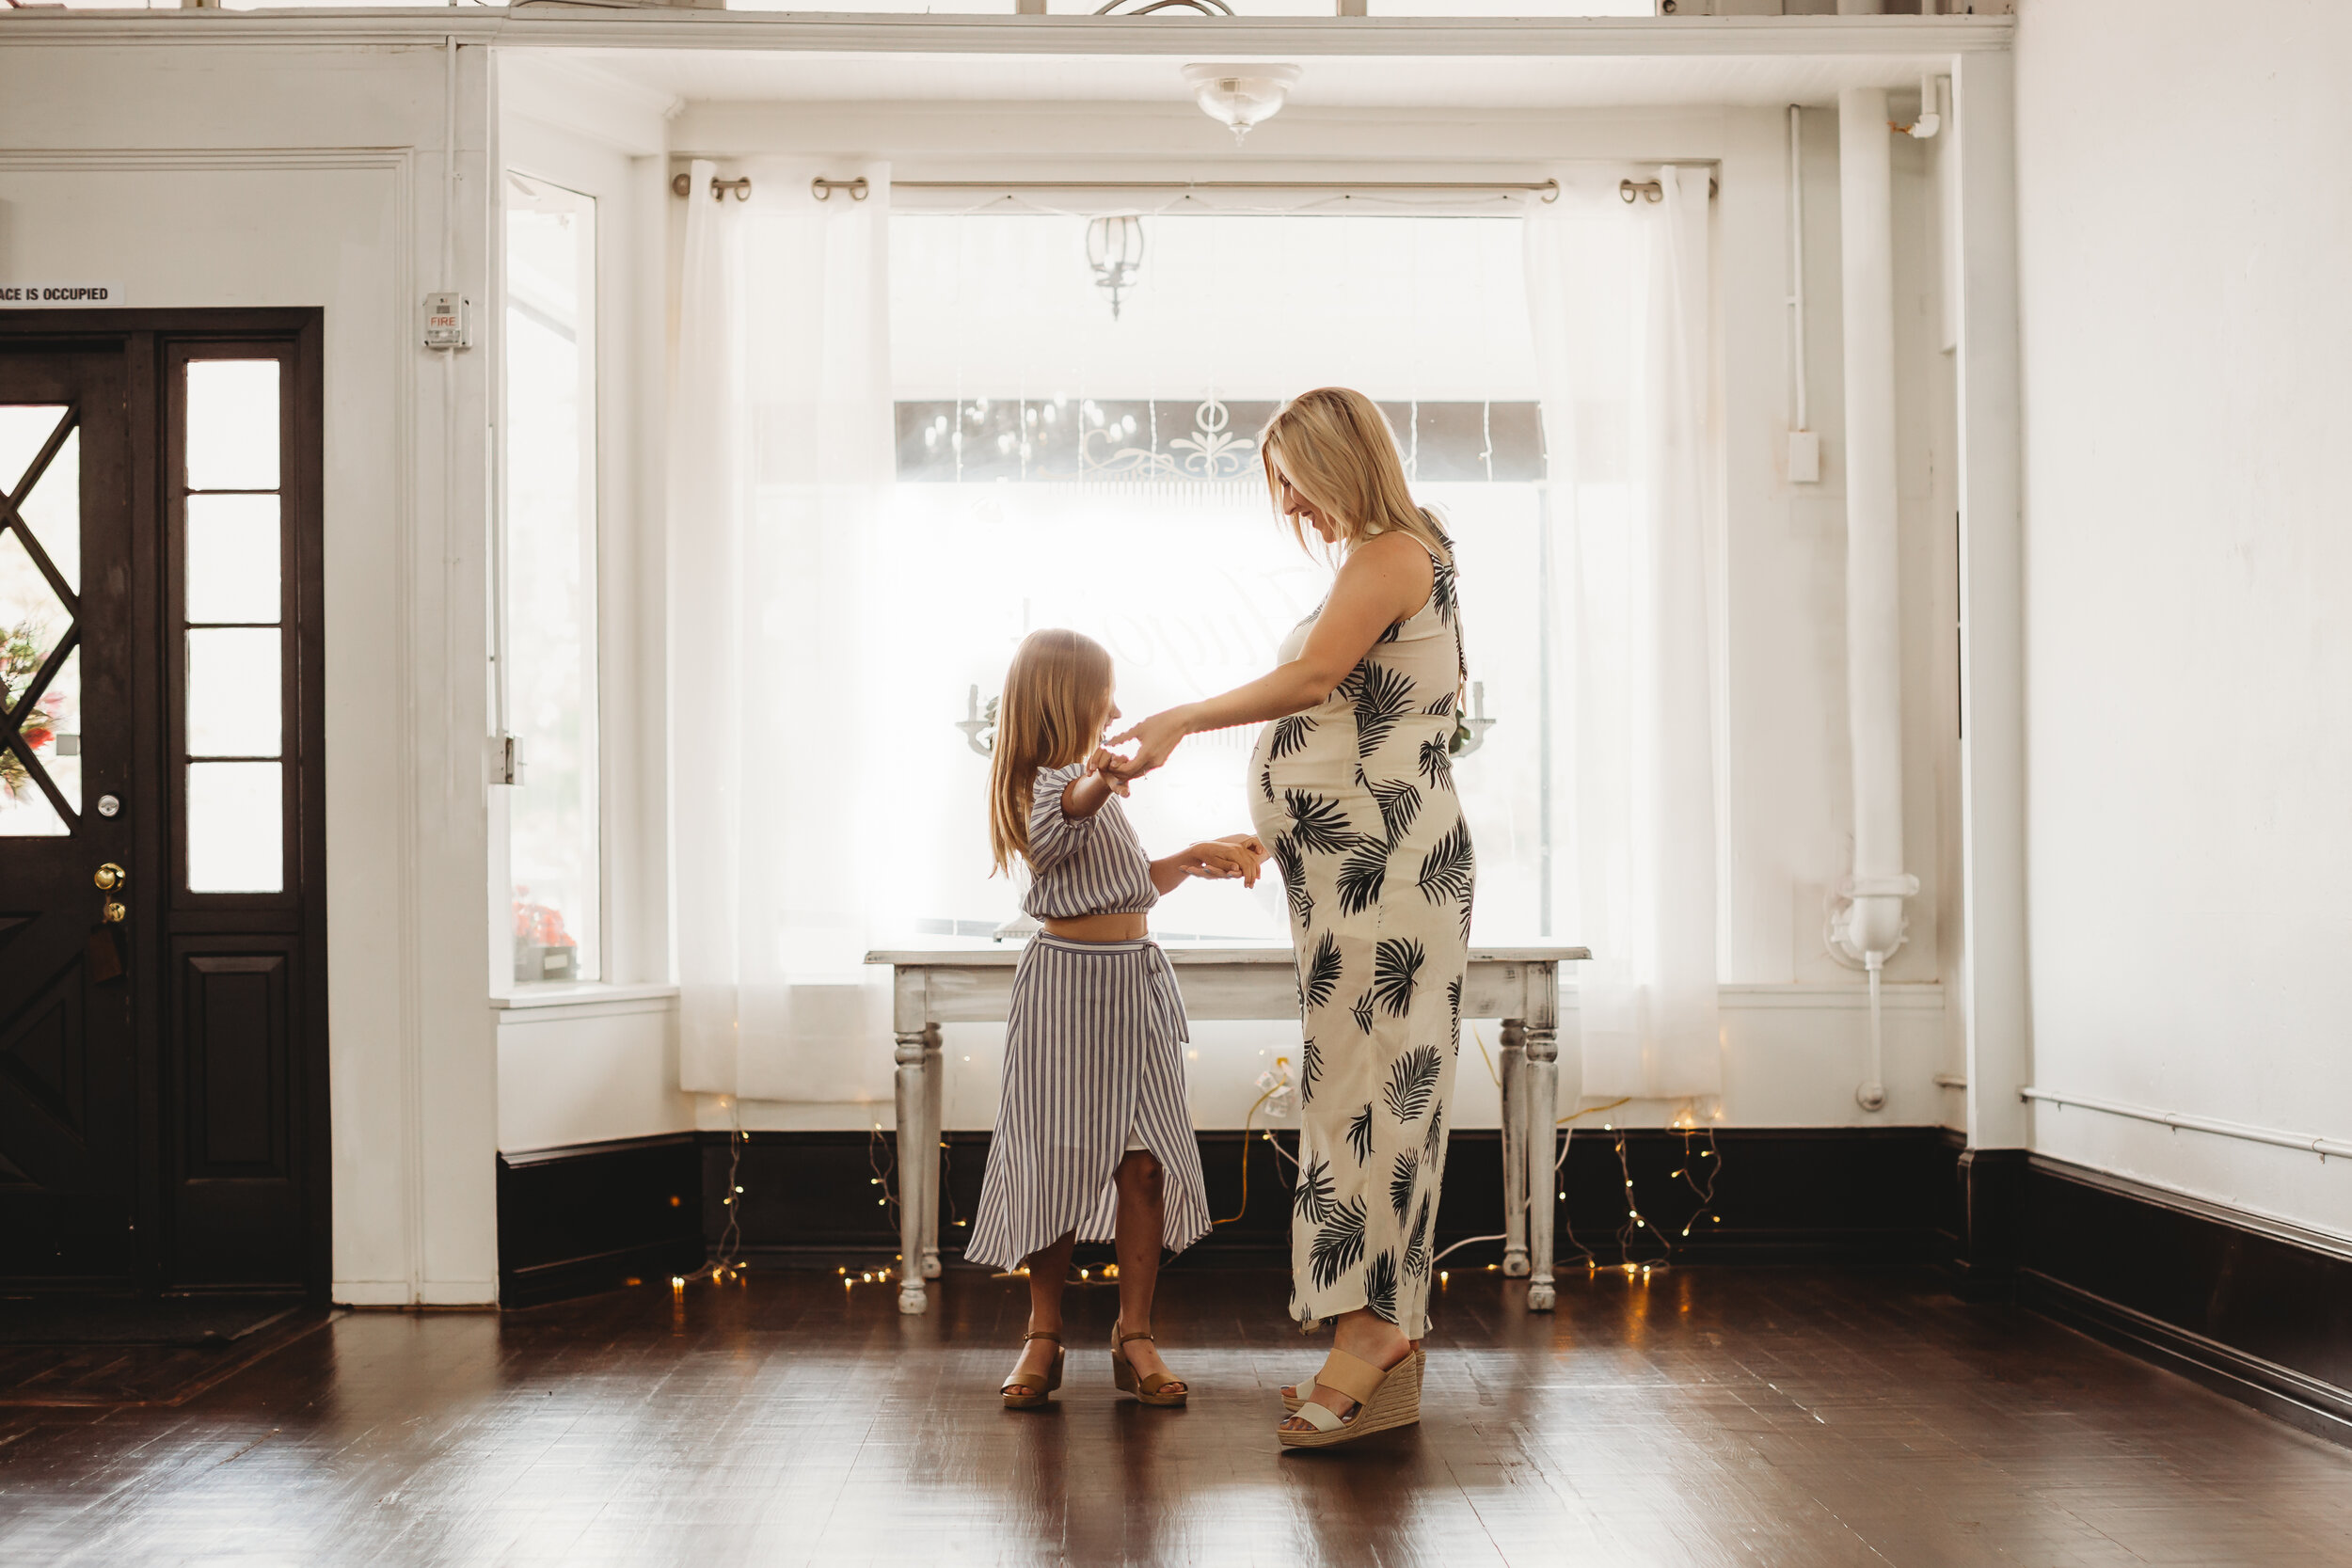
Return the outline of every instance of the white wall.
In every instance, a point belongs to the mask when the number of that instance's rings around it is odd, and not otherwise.
[[[493,1029],[483,993],[485,825],[482,678],[485,383],[481,354],[437,357],[417,341],[418,297],[444,277],[442,169],[450,63],[442,49],[320,49],[183,43],[171,47],[14,47],[0,55],[0,269],[17,276],[119,279],[132,307],[324,306],[328,988],[335,1300],[373,1305],[485,1303],[496,1299]],[[463,49],[455,74],[459,182],[450,225],[455,253],[446,285],[486,302],[484,236],[487,73],[482,49]]]
[[[2024,0],[2016,45],[2020,256],[2026,405],[2031,947],[2035,1081],[2043,1089],[2352,1139],[2352,530],[2346,530],[2342,452],[2352,416],[2352,300],[2342,281],[2352,241],[2352,114],[2340,79],[2352,52],[2352,9],[2321,0],[2250,6],[2222,0]],[[2352,1237],[2352,1164],[2084,1111],[2035,1113],[2034,1148]]]
[[[1728,831],[1722,938],[1728,1125],[1915,1125],[1950,1120],[1959,1107],[1933,1081],[1955,1064],[1939,983],[1956,961],[1956,775],[1951,366],[1943,352],[1929,150],[1897,137],[1896,202],[1901,392],[1907,857],[1923,888],[1911,906],[1912,940],[1889,967],[1901,990],[1887,1014],[1887,1108],[1870,1116],[1852,1098],[1867,1066],[1867,1014],[1857,1009],[1860,977],[1830,959],[1821,938],[1829,894],[1850,869],[1851,790],[1846,739],[1836,119],[1832,111],[1808,116],[1807,187],[1813,427],[1824,435],[1824,483],[1794,486],[1784,478],[1785,432],[1791,426],[1785,117],[1779,110],[1389,112],[1295,107],[1253,132],[1245,155],[1203,135],[1190,106],[691,103],[672,127],[672,150],[717,158],[785,151],[890,159],[897,179],[1168,177],[1179,172],[1253,178],[1520,178],[1550,165],[1664,158],[1721,160],[1716,211],[1730,546]],[[1190,1065],[1193,1115],[1200,1127],[1238,1127],[1268,1061],[1297,1047],[1295,1027],[1200,1026]],[[998,1031],[949,1028],[949,1127],[987,1127],[993,1115]],[[863,1105],[754,1104],[739,1109],[748,1126],[856,1128],[893,1121],[887,1099]],[[1494,1125],[1493,1093],[1468,1054],[1457,1076],[1457,1126]],[[1572,1036],[1563,1036],[1563,1105],[1581,1095]],[[707,1101],[702,1124],[723,1128],[738,1110]],[[889,1042],[877,1040],[874,1084],[887,1087]],[[1662,1121],[1677,1107],[1659,1103],[1627,1119]]]

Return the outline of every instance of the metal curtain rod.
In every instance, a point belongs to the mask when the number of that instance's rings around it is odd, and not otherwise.
[[[898,181],[895,189],[986,192],[1036,191],[1154,191],[1185,193],[1197,191],[1258,192],[1294,191],[1375,192],[1474,192],[1539,194],[1545,203],[1557,201],[1562,190],[1556,179],[1538,182],[1467,181],[1391,182],[1274,181]],[[870,190],[866,179],[836,180],[819,176],[810,182],[813,198],[826,201],[836,189],[862,202]],[[1625,201],[1663,199],[1661,182],[1620,181],[1619,193]],[[716,200],[731,190],[740,201],[749,198],[752,182],[749,178],[731,180],[712,177],[709,193]],[[673,193],[681,198],[689,194],[690,176],[679,172],[672,182]],[[1709,197],[1719,193],[1719,182],[1710,177]]]
[[[1561,190],[1557,180],[1535,182],[1469,181],[1465,182],[1292,181],[894,181],[894,189],[967,191],[1262,191],[1324,190],[1344,192],[1515,192],[1542,193],[1543,201],[1556,201]]]

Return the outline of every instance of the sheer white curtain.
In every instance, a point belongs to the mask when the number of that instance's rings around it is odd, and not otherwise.
[[[1566,930],[1595,952],[1578,979],[1585,1096],[1708,1097],[1722,1090],[1717,997],[1718,654],[1724,635],[1709,322],[1711,303],[1708,170],[1660,168],[1661,200],[1623,203],[1614,186],[1569,192],[1526,221],[1527,275],[1545,431],[1559,612],[1566,634],[1558,717],[1565,736]]]
[[[691,166],[669,441],[672,734],[683,1087],[693,1091],[805,1101],[866,1100],[887,1094],[891,1061],[887,982],[859,963],[869,935],[860,852],[882,825],[860,818],[866,792],[843,784],[842,772],[874,766],[858,624],[895,458],[888,327],[889,168],[758,160],[734,171],[753,180],[750,200],[710,198],[711,164]],[[812,178],[866,178],[867,199],[812,197]]]

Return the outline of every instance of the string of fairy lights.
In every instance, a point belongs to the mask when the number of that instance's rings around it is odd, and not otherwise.
[[[1600,1130],[1611,1137],[1626,1205],[1626,1218],[1616,1228],[1617,1263],[1606,1264],[1579,1238],[1565,1210],[1555,1222],[1563,1243],[1555,1271],[1582,1259],[1590,1275],[1605,1269],[1645,1277],[1670,1265],[1677,1247],[1639,1201],[1624,1129],[1605,1121]],[[737,1098],[729,1096],[728,1165],[721,1199],[726,1217],[709,1260],[694,1272],[670,1276],[674,1293],[694,1283],[740,1284],[748,1280],[748,1266],[741,1259],[741,1156],[748,1141]],[[1667,1129],[1681,1134],[1681,1164],[1668,1179],[1682,1181],[1697,1203],[1677,1238],[1686,1242],[1699,1226],[1722,1224],[1713,1205],[1723,1162],[1712,1126],[1697,1123],[1686,1104]],[[1231,1225],[1246,1217],[1249,1199],[1249,1135],[1253,1131],[1296,1176],[1299,1163],[1275,1137],[1273,1128],[1255,1126],[1260,1111],[1292,1086],[1288,1057],[1279,1057],[1243,1118],[1239,1204],[1232,1214],[1212,1220],[1214,1226]],[[896,1165],[884,1164],[885,1133],[881,1122],[873,1122],[868,1140],[869,1184],[880,1189],[876,1204],[894,1214],[900,1200],[893,1180]],[[1560,1182],[1579,1118],[1615,1111],[1632,1101],[1627,1097],[1564,1115],[1555,1123],[1559,1144],[1552,1166],[1556,1200],[1565,1204],[1568,1194]],[[939,1143],[942,1169],[939,1186],[951,1227],[969,1228],[956,1202],[952,1179],[952,1148],[943,1136]],[[894,1281],[906,1260],[897,1254],[894,1266],[856,1271],[836,1267],[845,1289]],[[1073,1284],[1089,1285],[1116,1282],[1117,1265],[1077,1267]],[[1500,1232],[1460,1239],[1434,1255],[1433,1265],[1464,1247],[1508,1239]],[[1470,1030],[1491,1081],[1500,1092],[1500,1075],[1479,1030]],[[1656,1257],[1636,1258],[1636,1248],[1645,1235],[1657,1243]],[[1027,1278],[1026,1266],[995,1274],[994,1278]],[[1452,1271],[1438,1269],[1438,1282],[1447,1285]],[[1501,1263],[1492,1263],[1483,1272],[1500,1272]]]

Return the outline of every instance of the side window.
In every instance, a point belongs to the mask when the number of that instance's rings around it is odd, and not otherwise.
[[[287,774],[284,753],[288,659],[281,508],[282,365],[276,357],[208,357],[193,353],[181,363],[177,392],[181,461],[175,482],[178,520],[174,604],[179,704],[172,729],[182,777],[183,888],[194,895],[276,895],[287,886],[285,838]]]
[[[502,729],[519,741],[521,764],[506,814],[514,934],[514,980],[518,983],[595,979],[601,974],[602,880],[598,734],[596,414],[596,214],[595,198],[511,172],[504,182],[506,251],[502,645],[499,651]]]

